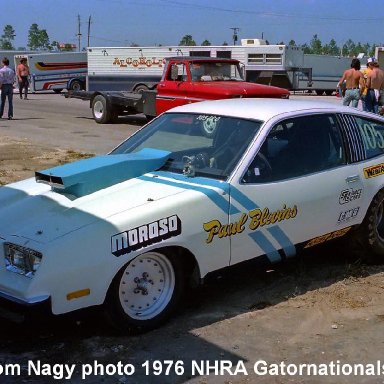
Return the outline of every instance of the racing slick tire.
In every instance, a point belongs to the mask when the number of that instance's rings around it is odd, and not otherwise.
[[[107,101],[104,96],[100,95],[96,95],[92,102],[92,113],[95,121],[100,124],[104,124],[108,123],[112,120],[113,116],[113,112],[111,108],[107,105]]]
[[[365,217],[362,223],[354,235],[355,241],[354,245],[358,245],[363,259],[370,262],[384,261],[384,190],[380,190],[373,199],[368,209]]]
[[[134,333],[146,331],[157,327],[169,318],[179,303],[185,284],[184,274],[180,258],[158,252],[151,251],[138,256],[123,267],[114,278],[108,291],[104,307],[106,316],[113,327],[121,331]]]

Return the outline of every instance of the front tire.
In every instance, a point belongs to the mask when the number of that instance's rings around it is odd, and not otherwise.
[[[106,316],[115,328],[124,331],[146,331],[155,328],[168,319],[176,307],[179,301],[184,288],[183,270],[179,258],[159,252],[148,252],[137,257],[124,266],[115,277],[109,289],[105,304]]]

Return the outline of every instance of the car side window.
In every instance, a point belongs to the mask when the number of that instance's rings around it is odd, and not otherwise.
[[[366,158],[372,158],[384,154],[384,124],[381,122],[366,118],[359,117],[355,116],[355,120],[359,128],[361,134],[366,155]]]
[[[243,178],[243,182],[248,183],[261,183],[272,182],[301,176],[330,169],[345,164],[345,156],[340,133],[336,121],[336,117],[332,115],[312,115],[308,116],[295,118],[282,121],[272,128],[257,154],[252,162]]]

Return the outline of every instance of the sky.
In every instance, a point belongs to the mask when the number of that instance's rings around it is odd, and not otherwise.
[[[0,0],[0,35],[6,25],[11,25],[15,31],[16,36],[13,44],[15,48],[27,47],[29,27],[34,23],[47,31],[50,41],[55,41],[79,45],[79,25],[81,34],[80,49],[89,46],[99,47],[139,45],[144,46],[167,45],[178,45],[183,36],[190,34],[199,46],[206,38],[212,45],[233,44],[233,28],[237,28],[238,44],[242,38],[263,38],[272,44],[293,40],[299,45],[310,42],[315,33],[324,45],[334,38],[340,47],[350,38],[355,42],[384,45],[384,0],[373,0],[366,2],[355,0],[191,0],[20,0],[14,1]],[[88,34],[88,24],[91,30]]]

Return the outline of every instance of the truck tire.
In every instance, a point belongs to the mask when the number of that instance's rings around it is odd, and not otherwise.
[[[82,85],[81,81],[77,80],[75,80],[71,82],[70,87],[69,89],[75,91],[79,91],[83,89],[83,85]]]
[[[137,85],[134,89],[133,92],[138,93],[144,93],[142,92],[146,91],[150,89],[145,85],[143,84],[139,84],[141,85]]]
[[[108,106],[107,101],[104,96],[100,95],[96,95],[92,102],[92,113],[95,121],[100,124],[104,124],[109,123],[112,119],[112,110],[113,109]]]
[[[116,275],[109,288],[104,306],[105,315],[113,327],[121,331],[128,331],[133,332],[150,330],[158,326],[170,317],[180,300],[185,284],[183,269],[179,257],[151,251],[138,256],[126,264]]]

